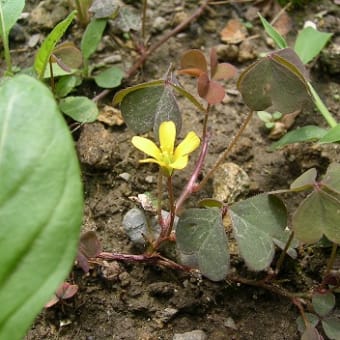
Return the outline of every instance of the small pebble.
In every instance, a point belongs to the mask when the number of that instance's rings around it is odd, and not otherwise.
[[[182,333],[176,333],[173,338],[173,340],[206,340],[207,338],[207,336],[205,332],[201,330],[193,330],[193,331]]]

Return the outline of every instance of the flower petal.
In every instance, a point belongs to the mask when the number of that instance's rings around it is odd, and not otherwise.
[[[176,127],[173,121],[166,121],[162,122],[159,128],[159,132],[160,148],[162,152],[166,152],[170,155],[172,155],[174,151],[174,147],[176,136]]]
[[[174,162],[170,164],[171,167],[175,169],[183,169],[187,166],[188,162],[188,155],[184,155],[186,156],[181,156],[177,158]]]
[[[175,161],[176,162],[178,158],[187,155],[195,150],[200,144],[200,140],[196,133],[192,131],[187,134],[187,135],[183,141],[178,145],[175,151],[174,157]]]
[[[162,156],[160,149],[159,149],[155,143],[148,139],[143,137],[135,136],[134,136],[131,141],[134,146],[141,151],[154,158],[157,160],[161,160]]]

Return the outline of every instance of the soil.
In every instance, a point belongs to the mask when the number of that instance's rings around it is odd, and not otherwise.
[[[68,280],[79,285],[79,291],[73,299],[42,311],[27,334],[26,339],[119,339],[134,340],[173,339],[174,334],[203,330],[207,339],[278,340],[300,338],[295,321],[300,313],[290,300],[263,289],[235,283],[227,280],[216,283],[204,278],[158,266],[120,262],[108,267],[94,266],[87,275],[75,266]],[[96,231],[105,251],[125,253],[138,253],[122,228],[122,216],[137,204],[130,198],[146,191],[156,191],[157,169],[154,165],[138,164],[141,154],[132,148],[130,141],[133,134],[125,125],[108,126],[100,121],[80,127],[74,134],[83,174],[85,201],[84,231]],[[221,61],[232,63],[241,69],[256,59],[259,54],[272,48],[264,35],[258,19],[251,15],[255,10],[265,11],[270,20],[280,11],[270,6],[275,1],[250,1],[246,3],[211,5],[200,18],[183,31],[170,39],[148,59],[141,72],[127,81],[126,86],[161,78],[171,62],[178,65],[181,54],[189,48],[200,48],[206,55],[211,47],[217,47]],[[254,116],[228,159],[244,169],[250,178],[250,190],[242,196],[288,187],[296,177],[313,166],[322,174],[331,162],[340,161],[339,144],[319,145],[312,143],[295,144],[271,153],[268,148],[272,142],[258,117]],[[227,97],[211,111],[209,122],[212,137],[208,157],[203,172],[207,171],[228,144],[241,124],[248,111],[235,87],[235,80],[227,83]],[[319,280],[325,266],[329,249],[301,248],[297,262],[288,258],[278,279],[288,279],[286,286],[292,292],[308,291]],[[340,30],[339,7],[329,0],[313,1],[307,6],[292,9],[288,12],[292,25],[287,37],[291,43],[305,20],[316,20],[321,30],[334,33],[333,43],[339,43]],[[150,40],[155,41],[174,26],[174,22],[191,13],[198,7],[198,1],[175,0],[171,1],[150,0],[149,25],[153,24]],[[339,73],[329,72],[329,68],[321,58],[312,64],[311,75],[318,90],[331,111],[339,122]],[[29,22],[27,18],[18,22],[24,38],[11,41],[13,64],[24,67],[31,63],[36,47],[31,48],[27,46],[30,37],[37,33],[45,36],[49,30],[41,24]],[[260,35],[237,44],[223,44],[230,50],[223,55],[219,33],[231,18],[243,19],[252,23],[248,35]],[[113,55],[121,56],[121,66],[127,70],[137,58],[136,53],[119,48],[112,40],[113,33],[108,30],[92,61],[99,61]],[[182,136],[193,128],[199,135],[203,118],[188,101],[178,98],[183,114]],[[309,106],[297,118],[291,128],[312,124],[326,127],[325,120]],[[265,273],[253,273],[247,270],[239,257],[234,253],[232,260],[232,268],[246,277],[263,277]],[[192,166],[174,177],[175,195],[179,195]],[[78,88],[79,92],[92,98],[102,91],[90,82]],[[213,196],[213,186],[209,182],[202,192],[190,199],[188,205],[194,205],[198,198]],[[67,34],[78,43],[84,29],[76,23]],[[181,76],[180,81],[190,92],[197,94],[193,80]],[[26,13],[31,13],[40,1],[27,1]],[[100,107],[111,104],[113,92],[99,102]],[[159,17],[167,19],[163,28],[155,25]],[[291,212],[299,201],[287,200],[287,204]],[[305,272],[302,277],[297,269],[300,265]],[[128,2],[140,9],[140,2]]]

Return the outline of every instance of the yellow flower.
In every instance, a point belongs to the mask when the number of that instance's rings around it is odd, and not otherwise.
[[[196,149],[200,145],[200,140],[196,133],[192,131],[188,133],[184,140],[175,148],[174,146],[176,137],[176,128],[173,121],[165,121],[160,124],[159,131],[160,148],[152,141],[146,138],[135,136],[132,139],[132,144],[141,151],[152,157],[139,161],[146,164],[146,162],[157,163],[162,168],[167,176],[171,176],[174,169],[182,169],[186,167],[188,162],[188,155]]]

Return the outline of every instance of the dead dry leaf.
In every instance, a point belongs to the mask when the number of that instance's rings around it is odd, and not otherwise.
[[[105,105],[100,111],[99,116],[98,114],[97,120],[109,126],[120,126],[124,124],[124,122],[123,118],[121,114],[121,111],[111,106],[107,105]]]
[[[247,35],[247,31],[245,27],[241,21],[237,19],[230,19],[227,24],[222,30],[220,33],[221,41],[232,44],[237,44],[241,42],[245,39]]]

